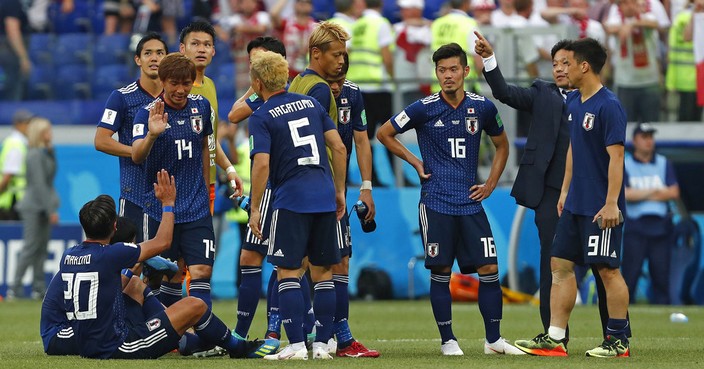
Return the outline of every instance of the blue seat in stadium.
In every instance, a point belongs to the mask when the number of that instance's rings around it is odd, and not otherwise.
[[[112,91],[128,84],[133,81],[133,79],[127,66],[123,64],[121,65],[109,65],[101,66],[96,68],[94,74],[91,87],[93,99],[104,101],[108,98]]]
[[[93,62],[96,67],[117,64],[127,64],[130,59],[129,56],[131,54],[129,51],[130,36],[123,34],[115,34],[111,35],[102,35],[97,38],[93,50]]]
[[[93,39],[92,35],[85,33],[69,33],[67,34],[60,34],[57,39],[56,47],[54,51],[54,61],[57,66],[73,64],[90,64],[92,59],[91,48],[93,44]]]
[[[40,65],[49,66],[53,65],[53,53],[55,46],[55,38],[53,34],[47,33],[34,33],[29,38],[28,52],[31,60],[34,65]]]
[[[81,64],[71,64],[67,65],[61,65],[57,67],[54,83],[54,94],[62,99],[85,99],[90,97],[90,86],[89,82],[91,79],[90,69],[85,65]]]
[[[28,82],[27,91],[27,98],[31,100],[40,100],[53,98],[53,87],[52,83],[54,76],[53,67],[40,64],[35,64],[32,69]]]
[[[232,55],[232,51],[229,44],[221,40],[217,39],[215,42],[215,48],[216,52],[213,58],[212,63],[213,64],[221,65],[234,62]]]
[[[65,14],[61,10],[61,2],[52,2],[48,9],[48,14],[52,29],[56,33],[60,34],[67,33],[90,32],[92,28],[90,16],[92,5],[85,1],[74,1],[74,10],[70,13]]]
[[[216,70],[212,71],[208,68],[207,73],[214,81],[218,93],[219,101],[223,102],[219,104],[230,104],[234,101],[236,94],[235,76],[236,72],[236,67],[235,63],[225,63],[218,66]]]

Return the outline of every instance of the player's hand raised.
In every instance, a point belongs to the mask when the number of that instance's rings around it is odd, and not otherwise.
[[[149,110],[148,128],[149,130],[148,135],[151,135],[157,137],[164,132],[168,124],[168,114],[164,110],[164,102],[158,99]]]
[[[173,176],[170,176],[168,172],[164,168],[157,173],[157,183],[153,183],[156,198],[162,203],[162,206],[174,206],[175,202],[176,194],[175,180]]]

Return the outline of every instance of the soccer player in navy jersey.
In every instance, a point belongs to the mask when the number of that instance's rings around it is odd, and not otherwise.
[[[262,198],[260,212],[263,238],[261,239],[253,235],[248,224],[244,241],[240,249],[239,264],[241,272],[238,298],[236,334],[240,337],[247,337],[252,322],[258,305],[262,283],[261,267],[268,250],[267,242],[271,221],[272,206],[270,186],[268,182]],[[278,339],[280,335],[280,322],[278,304],[278,288],[276,284],[276,269],[269,277],[267,292],[267,307],[269,322],[265,337]],[[228,115],[230,123],[237,124],[246,119],[265,102],[250,87],[247,92],[234,103]],[[248,55],[261,51],[272,51],[286,57],[285,45],[278,39],[268,36],[260,36],[249,42],[247,46]]]
[[[469,72],[466,52],[456,43],[441,46],[433,55],[436,76],[441,86],[441,91],[413,103],[387,121],[378,131],[377,138],[393,153],[413,166],[417,171],[422,183],[419,211],[419,219],[425,251],[425,267],[431,271],[430,297],[432,309],[441,335],[443,355],[464,355],[452,330],[451,297],[449,287],[452,265],[456,259],[463,274],[478,272],[480,281],[479,292],[479,308],[484,320],[486,337],[484,348],[485,354],[523,354],[500,336],[500,321],[502,317],[502,293],[498,275],[497,254],[491,229],[481,201],[489,197],[496,186],[507,161],[509,146],[496,106],[486,98],[464,90],[464,80]],[[478,156],[482,130],[488,134],[497,150],[486,183],[479,183],[477,176]],[[414,156],[395,136],[411,129],[416,129],[422,160]]]
[[[594,39],[588,38],[574,41],[565,48],[569,52],[566,61],[568,78],[577,91],[569,94],[567,99],[568,119],[571,123],[571,141],[567,156],[565,174],[557,209],[560,215],[552,250],[551,268],[553,276],[551,295],[551,322],[547,333],[540,334],[531,340],[516,341],[516,346],[529,354],[544,356],[567,356],[567,341],[565,333],[570,314],[574,306],[577,289],[574,271],[575,264],[586,264],[596,267],[603,281],[607,296],[609,317],[606,335],[601,345],[586,352],[586,356],[597,357],[630,357],[629,342],[627,336],[628,289],[619,270],[623,223],[620,209],[626,209],[623,182],[626,115],[616,96],[602,85],[599,74],[607,59],[606,49]]]
[[[119,215],[127,217],[138,227],[137,242],[144,240],[143,227],[142,195],[144,182],[142,166],[133,162],[131,158],[132,150],[132,125],[137,111],[153,101],[163,90],[161,81],[158,76],[158,67],[161,60],[166,56],[168,49],[166,44],[158,33],[150,33],[143,37],[137,45],[134,58],[135,63],[140,69],[140,76],[138,80],[111,93],[105,105],[105,109],[97,127],[94,140],[95,149],[119,157],[120,175],[120,188]],[[115,141],[112,137],[117,132],[119,141]]]
[[[344,53],[344,63],[341,71],[338,75],[328,78],[327,81],[334,96],[338,112],[337,129],[346,148],[346,163],[348,168],[351,155],[353,141],[357,152],[357,160],[362,180],[362,185],[358,199],[366,204],[369,210],[364,221],[372,221],[375,216],[375,205],[372,196],[372,159],[371,148],[368,137],[366,115],[361,91],[356,84],[346,79],[349,63],[348,55]],[[352,255],[352,246],[349,216],[347,210],[340,221],[341,243],[339,244],[341,255],[341,262],[333,266],[333,279],[335,286],[337,301],[334,332],[338,342],[331,339],[328,347],[330,352],[342,357],[377,357],[381,354],[376,350],[368,349],[353,338],[348,322],[349,314],[349,261]]]
[[[46,296],[62,309],[52,314],[61,314],[70,321],[79,355],[90,358],[148,359],[160,357],[177,347],[181,335],[207,314],[207,305],[201,300],[191,296],[167,308],[152,309],[153,314],[147,315],[140,305],[141,301],[131,301],[122,294],[123,282],[127,282],[126,293],[132,293],[129,283],[141,284],[137,277],[132,276],[130,281],[122,280],[121,271],[164,251],[170,247],[173,235],[176,193],[175,180],[166,170],[160,170],[156,175],[156,182],[153,186],[155,197],[161,206],[162,221],[154,238],[137,244],[120,242],[110,245],[110,239],[115,232],[117,215],[114,201],[108,195],[101,195],[84,205],[78,215],[87,240],[66,250],[62,256],[58,273],[52,282]],[[230,355],[243,356],[256,345],[229,337]],[[58,320],[57,316],[42,316],[42,339],[53,336],[59,327],[49,327],[44,324],[45,320]],[[203,338],[221,344],[223,340],[221,336],[204,334]],[[52,341],[44,342],[51,349]],[[67,329],[60,332],[68,333]]]
[[[345,210],[345,148],[331,119],[315,99],[302,95],[285,92],[289,64],[282,56],[273,52],[263,51],[252,55],[250,73],[253,90],[266,102],[250,116],[250,142],[252,162],[252,204],[249,224],[255,236],[262,238],[260,206],[267,180],[271,182],[273,194],[273,213],[269,239],[268,260],[278,267],[280,313],[290,344],[279,353],[265,356],[269,360],[308,359],[308,353],[302,328],[304,309],[300,280],[304,256],[309,258],[311,275],[315,285],[314,307],[317,330],[313,350],[313,359],[331,359],[327,349],[327,342],[331,336],[335,309],[335,293],[331,267],[340,261],[339,250],[336,246],[336,224]],[[332,150],[332,169],[327,159],[326,146]]]
[[[173,174],[180,189],[174,212],[175,216],[174,241],[170,249],[161,256],[184,263],[192,277],[188,295],[205,300],[209,310],[195,326],[196,333],[212,334],[221,337],[230,337],[230,331],[220,319],[212,313],[212,304],[210,290],[210,281],[215,253],[215,246],[212,219],[209,206],[208,181],[209,177],[209,154],[208,135],[212,134],[211,120],[211,107],[208,100],[199,95],[189,95],[196,74],[194,62],[179,53],[171,53],[162,60],[159,67],[159,76],[164,87],[162,95],[136,114],[133,129],[133,146],[132,159],[137,163],[144,163],[144,173],[147,181],[153,181],[154,175],[159,168],[165,168]],[[148,217],[146,221],[147,233],[151,234],[162,219],[157,210],[154,191],[144,192],[144,210]],[[164,305],[169,306],[181,299],[181,284],[179,278],[176,282],[162,282],[160,298]]]

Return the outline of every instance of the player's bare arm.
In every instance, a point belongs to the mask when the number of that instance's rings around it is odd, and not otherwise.
[[[113,139],[115,132],[109,129],[101,127],[97,127],[94,139],[94,145],[97,150],[113,156],[124,157],[132,157],[132,147],[121,143]]]
[[[331,149],[332,153],[332,168],[334,175],[334,181],[336,193],[337,212],[337,220],[340,220],[344,214],[346,206],[345,201],[346,162],[346,148],[337,130],[336,129],[332,129],[325,132],[324,135],[327,147]]]
[[[222,169],[226,171],[228,182],[234,193],[229,197],[232,198],[237,197],[243,195],[243,184],[242,180],[234,169],[229,159],[223,150],[219,140],[216,140],[216,155],[215,160],[217,165]]]
[[[174,216],[173,207],[175,204],[176,193],[175,180],[166,170],[162,169],[157,174],[157,183],[153,184],[156,198],[162,203],[163,210],[160,224],[155,237],[140,244],[141,250],[139,261],[143,261],[159,254],[169,249],[172,241],[174,224]]]
[[[377,131],[377,139],[396,156],[404,160],[414,167],[418,174],[421,181],[427,180],[431,175],[430,173],[426,174],[424,170],[423,162],[406,148],[396,137],[397,133],[390,121],[386,121]]]
[[[616,144],[605,147],[609,155],[608,178],[608,184],[605,204],[597,214],[593,217],[593,222],[597,222],[597,218],[601,217],[603,228],[612,228],[616,226],[620,223],[619,216],[619,209],[617,203],[623,179],[624,155],[624,146],[620,144]]]
[[[353,134],[354,141],[357,154],[357,160],[360,171],[360,174],[363,181],[371,181],[372,177],[372,160],[371,147],[367,133],[364,131],[354,131]],[[369,210],[365,219],[367,221],[373,220],[375,216],[375,206],[371,189],[365,189],[360,191],[360,195],[358,199],[367,204]]]
[[[505,168],[509,152],[509,145],[506,133],[502,132],[499,136],[490,136],[492,142],[496,148],[496,152],[492,162],[489,176],[484,184],[473,185],[470,189],[470,197],[472,200],[479,201],[488,198],[496,187],[501,176]]]
[[[559,197],[557,205],[557,209],[558,215],[562,214],[571,182],[572,176],[572,170],[573,164],[571,143],[568,147],[566,156],[565,173],[563,179],[563,183],[561,188],[561,192]]]
[[[261,217],[260,208],[263,195],[266,187],[266,183],[269,176],[270,169],[269,165],[270,155],[266,153],[256,153],[253,158],[251,168],[251,205],[250,203],[251,211],[249,221],[249,225],[253,233],[257,238],[262,239],[261,224]]]

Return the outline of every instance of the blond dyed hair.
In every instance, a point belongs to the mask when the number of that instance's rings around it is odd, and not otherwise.
[[[259,79],[267,90],[271,92],[277,91],[285,88],[289,74],[288,63],[284,57],[277,53],[269,51],[260,51],[252,54],[250,68],[250,72],[253,79]]]
[[[32,118],[28,126],[27,131],[28,146],[31,148],[42,148],[47,147],[47,143],[45,142],[43,137],[46,130],[51,127],[51,123],[48,119],[41,117]]]
[[[309,52],[311,52],[314,47],[319,49],[323,52],[326,52],[329,48],[331,42],[337,41],[343,44],[350,40],[350,36],[340,24],[328,21],[324,21],[319,23],[318,23],[309,38]]]

